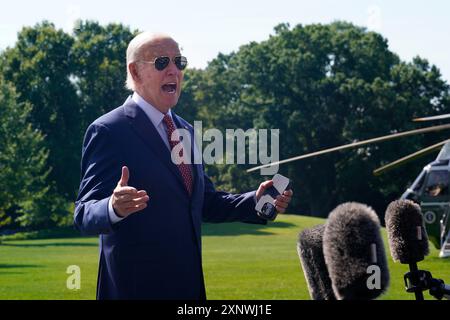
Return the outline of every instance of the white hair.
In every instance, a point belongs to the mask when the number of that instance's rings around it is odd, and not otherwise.
[[[161,33],[143,32],[135,36],[130,42],[127,49],[126,55],[127,75],[126,84],[126,88],[130,90],[135,91],[136,88],[134,80],[129,69],[130,63],[137,61],[142,58],[143,54],[143,49],[149,44],[156,39],[168,38],[173,39],[166,34]]]

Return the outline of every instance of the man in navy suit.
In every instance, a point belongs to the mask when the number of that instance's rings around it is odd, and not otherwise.
[[[206,175],[202,164],[176,163],[172,161],[171,152],[180,142],[175,133],[177,129],[187,129],[193,136],[193,128],[184,120],[171,111],[176,104],[180,95],[184,69],[187,63],[186,58],[181,56],[178,44],[170,36],[141,33],[130,42],[127,51],[127,85],[134,93],[119,107],[95,120],[86,131],[82,150],[81,181],[74,214],[75,225],[85,234],[100,235],[100,252],[97,288],[97,299],[206,299],[202,267],[201,244],[201,222],[226,222],[237,221],[264,224],[265,220],[258,217],[254,209],[257,200],[273,181],[262,182],[257,191],[240,194],[232,194],[216,191],[211,181]],[[275,203],[278,212],[284,212],[292,196],[290,189],[278,197]]]

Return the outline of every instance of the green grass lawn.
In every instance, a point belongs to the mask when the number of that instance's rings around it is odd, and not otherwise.
[[[297,235],[301,230],[325,222],[321,219],[289,215],[279,215],[276,222],[265,226],[236,223],[228,224],[207,224],[203,226],[203,262],[208,299],[309,299],[306,283],[302,272],[296,250]],[[98,256],[98,238],[71,238],[62,239],[7,241],[0,245],[0,299],[95,299]],[[404,292],[403,275],[407,270],[407,266],[393,263],[389,253],[385,231],[383,230],[391,277],[390,288],[381,299],[414,299],[413,295]],[[430,245],[431,252],[424,262],[419,263],[420,268],[431,271],[436,278],[441,278],[450,284],[450,259],[439,259],[437,250]],[[66,271],[69,265],[78,265],[81,270],[81,290],[70,290],[65,287],[68,275]],[[433,299],[426,293],[426,298]]]

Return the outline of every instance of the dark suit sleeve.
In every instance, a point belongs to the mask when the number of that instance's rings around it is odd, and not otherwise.
[[[121,168],[119,156],[114,145],[114,140],[109,129],[105,125],[95,123],[90,125],[86,133],[83,144],[81,167],[81,180],[79,194],[75,204],[74,221],[76,227],[84,234],[94,235],[110,233],[113,229],[108,213],[108,202],[111,195],[120,178],[121,172]]]
[[[218,191],[216,191],[214,186],[209,177],[205,173],[204,177],[205,185],[205,192],[203,212],[203,221],[215,223],[220,222],[233,222],[238,221],[248,223],[261,224],[265,224],[268,222],[258,216],[255,209],[256,201],[256,191],[249,192],[241,194],[234,194]]]

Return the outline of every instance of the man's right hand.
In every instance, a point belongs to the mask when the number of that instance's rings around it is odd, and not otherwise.
[[[122,174],[120,179],[116,187],[113,192],[112,199],[112,206],[116,214],[120,217],[126,217],[145,208],[146,208],[149,197],[146,191],[144,190],[137,191],[137,189],[133,187],[128,186],[129,174],[128,168],[125,165],[122,169]]]

